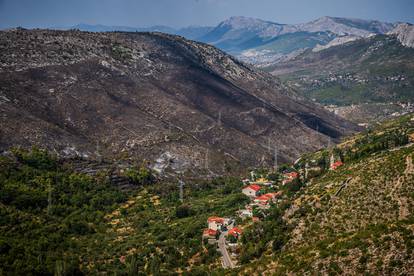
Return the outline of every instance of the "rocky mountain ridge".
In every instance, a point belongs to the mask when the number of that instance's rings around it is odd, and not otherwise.
[[[307,50],[287,61],[282,61],[265,68],[275,75],[283,79],[286,84],[296,88],[303,95],[326,106],[331,110],[336,110],[345,117],[364,124],[376,121],[379,118],[387,118],[404,114],[410,111],[414,99],[412,91],[414,84],[413,68],[414,64],[413,55],[413,48],[403,46],[396,35],[386,34],[388,35],[378,35],[350,41],[342,45],[336,45],[325,49],[321,47],[316,50]],[[347,112],[350,105],[352,112]]]
[[[3,151],[17,145],[28,147],[34,145],[45,147],[64,155],[80,155],[90,159],[101,155],[107,158],[134,160],[144,160],[159,168],[171,168],[175,171],[184,171],[194,169],[221,173],[263,163],[273,164],[274,149],[277,149],[278,162],[292,160],[304,151],[316,149],[357,129],[354,125],[347,122],[305,100],[267,74],[253,69],[212,46],[161,33],[90,33],[77,31],[13,30],[0,33],[1,122],[0,146]]]
[[[233,17],[221,23],[214,29],[198,40],[214,45],[222,49],[235,55],[242,60],[251,63],[262,66],[268,64],[290,59],[306,49],[315,49],[328,48],[335,45],[339,45],[357,39],[367,37],[378,34],[384,34],[392,30],[396,24],[370,20],[343,18],[325,16],[310,22],[298,24],[280,24],[257,19],[242,17]],[[327,38],[320,39],[321,32],[327,34]],[[303,37],[304,32],[307,37]],[[275,46],[275,41],[279,40]]]
[[[277,62],[290,59],[306,49],[324,49],[357,39],[379,34],[385,34],[391,32],[398,24],[383,22],[375,20],[368,20],[325,16],[306,23],[294,24],[282,24],[264,20],[242,16],[233,16],[223,21],[216,26],[191,26],[184,28],[172,28],[165,26],[157,26],[142,28],[80,24],[72,27],[83,31],[122,31],[139,32],[154,31],[183,36],[188,39],[204,42],[215,46],[247,62],[263,66],[273,62]],[[328,38],[320,39],[320,33],[330,34]],[[302,37],[305,32],[307,37]],[[299,44],[297,40],[302,40]],[[277,38],[278,42],[274,43]]]
[[[397,35],[396,36],[401,43],[403,45],[407,47],[414,48],[414,26],[410,24],[406,23],[402,23],[397,25],[394,29],[389,32],[389,34],[393,35]]]

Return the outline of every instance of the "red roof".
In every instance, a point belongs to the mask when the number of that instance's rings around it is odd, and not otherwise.
[[[276,197],[278,197],[282,195],[282,191],[277,191],[279,192],[271,193],[269,194],[273,195],[274,199]]]
[[[341,166],[345,164],[341,161],[338,161],[334,163],[331,165],[331,168],[337,169],[336,168]]]
[[[203,235],[208,236],[215,236],[217,233],[217,231],[212,229],[204,229],[203,234]]]
[[[232,235],[232,236],[236,237],[242,234],[242,230],[236,227],[232,228],[231,230],[229,230],[228,234]]]
[[[270,200],[272,198],[267,195],[262,195],[260,196],[255,198],[255,200],[261,201],[265,201],[266,202]]]
[[[260,218],[258,217],[252,217],[253,222],[261,221],[260,220]]]
[[[279,195],[278,193],[267,193],[262,196],[264,196],[270,199],[272,199]]]
[[[224,223],[224,219],[219,217],[209,217],[208,220],[208,222],[214,222],[222,224]]]
[[[249,188],[255,191],[256,192],[260,190],[262,188],[258,185],[254,184],[247,186],[242,189],[246,189]]]
[[[289,173],[285,173],[284,176],[288,178],[296,178],[300,175],[296,172],[291,172]]]

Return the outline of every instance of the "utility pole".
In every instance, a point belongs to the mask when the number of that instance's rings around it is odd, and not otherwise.
[[[179,180],[179,198],[181,202],[182,204],[183,202],[183,188],[185,184],[180,178]]]
[[[268,147],[267,145],[269,153],[271,153],[270,139],[270,137],[268,137]]]
[[[335,159],[333,151],[331,154],[330,161],[330,167],[335,163]]]
[[[277,162],[278,162],[277,158],[278,156],[276,155],[278,155],[277,151],[277,147],[275,145],[274,147],[274,168],[276,172],[277,170],[278,165]]]
[[[97,140],[96,149],[96,155],[98,163],[102,163],[102,158],[101,153],[99,140]]]
[[[47,214],[50,215],[52,207],[52,182],[49,178],[48,185],[48,201],[47,210]],[[57,187],[57,173],[58,171],[56,167],[55,176],[55,184]]]
[[[221,128],[222,124],[221,120],[222,114],[221,108],[219,111],[217,125],[218,123],[219,128],[220,126]]]
[[[309,179],[308,178],[309,168],[309,164],[308,161],[305,165],[305,180]]]
[[[209,168],[209,149],[206,150],[205,161],[205,169],[208,170]]]
[[[50,215],[50,213],[52,205],[52,189],[50,181],[49,180],[48,189],[48,201],[47,210],[47,214]]]

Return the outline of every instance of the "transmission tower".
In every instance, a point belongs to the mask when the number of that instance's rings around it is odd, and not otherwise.
[[[271,152],[271,148],[270,141],[270,137],[268,137],[268,144],[267,147],[270,154]]]
[[[100,145],[99,140],[97,140],[96,147],[96,154],[97,160],[100,164],[102,162],[102,158]]]
[[[220,108],[218,115],[218,119],[217,124],[220,128],[222,125],[222,110]]]
[[[182,204],[183,202],[183,189],[185,184],[180,178],[179,183],[179,198],[181,202]]]
[[[209,149],[206,150],[205,161],[205,169],[208,170],[209,168]]]
[[[52,206],[52,189],[50,181],[49,180],[48,189],[48,201],[47,210],[47,214],[50,215],[50,213]]]
[[[274,146],[274,167],[275,171],[277,171],[278,165],[278,158],[277,160],[278,156],[277,148],[278,147]]]

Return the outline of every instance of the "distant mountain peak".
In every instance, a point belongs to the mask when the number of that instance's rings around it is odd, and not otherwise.
[[[297,25],[300,30],[312,32],[325,31],[330,31],[338,35],[351,35],[363,37],[367,37],[373,34],[383,34],[388,32],[394,28],[394,24],[385,22],[381,22],[376,20],[370,20],[351,18],[332,17],[328,16],[324,16],[310,22]]]
[[[259,28],[264,26],[273,25],[284,25],[256,18],[241,16],[233,16],[223,21],[218,25],[221,26],[227,26],[231,27],[235,29],[247,28],[251,27],[255,28]]]
[[[394,29],[389,32],[389,34],[394,35],[395,35],[402,45],[409,47],[414,48],[414,25],[407,23],[399,23]]]

